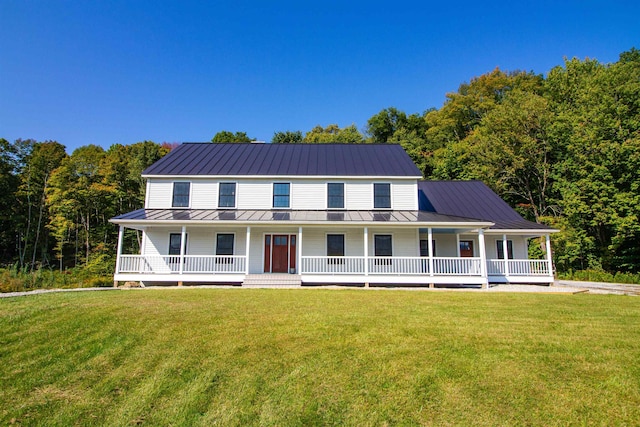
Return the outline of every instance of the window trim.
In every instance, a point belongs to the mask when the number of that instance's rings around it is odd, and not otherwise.
[[[233,253],[230,255],[225,254],[219,256],[232,256],[236,254],[236,232],[216,232],[215,234],[214,249],[214,255],[218,256],[218,236],[221,235],[232,235],[233,237]]]
[[[392,186],[391,182],[373,182],[372,189],[372,205],[374,210],[391,210],[393,209],[393,205]],[[376,207],[376,185],[381,185],[379,184],[388,185],[389,187],[389,207]]]
[[[192,181],[178,180],[180,181],[173,181],[172,183],[171,204],[171,208],[178,209],[188,209],[191,207],[192,193]],[[176,206],[174,205],[175,197],[175,184],[177,184],[178,183],[185,183],[189,184],[189,190],[188,201],[186,206]]]
[[[347,203],[346,198],[346,183],[343,181],[328,181],[330,182],[326,182],[326,200],[325,198],[326,204],[326,209],[329,210],[346,210]],[[342,186],[342,204],[343,206],[339,208],[329,206],[329,197],[330,199],[329,188],[330,184],[341,184]]]
[[[283,181],[274,181],[271,186],[272,192],[272,209],[291,209],[292,190],[292,186],[291,182]],[[289,186],[289,190],[288,195],[289,201],[288,206],[284,207],[276,207],[275,204],[275,196],[276,198],[275,189],[275,185],[277,184],[286,184]],[[278,195],[281,196],[283,195]]]
[[[218,209],[237,209],[238,185],[239,184],[235,181],[222,181],[218,182],[218,198],[217,205]],[[233,206],[221,206],[220,203],[220,198],[222,194],[221,191],[221,185],[223,184],[234,184],[235,186],[234,193],[233,198],[234,196],[234,202]]]

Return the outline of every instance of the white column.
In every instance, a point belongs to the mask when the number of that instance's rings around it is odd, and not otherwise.
[[[460,237],[459,233],[456,233],[456,250],[457,256],[459,259],[460,255]]]
[[[247,225],[246,232],[246,238],[245,257],[246,255],[245,264],[245,274],[249,274],[249,263],[250,245],[251,231],[251,227]]]
[[[505,277],[509,277],[508,254],[508,246],[507,235],[503,233],[503,242],[502,240],[504,259],[504,265]]]
[[[364,230],[364,271],[365,275],[368,275],[369,266],[368,265],[368,227],[365,227]]]
[[[296,271],[297,269],[297,274],[301,274],[302,270],[302,227],[300,226],[298,230],[298,239],[296,247],[297,253],[296,258],[297,256],[297,264]]]
[[[547,234],[545,237],[546,251],[546,257],[548,265],[549,272],[549,276],[553,279],[553,265],[551,247],[550,239],[550,235]]]
[[[115,271],[116,274],[120,272],[120,261],[122,249],[123,239],[123,229],[124,229],[122,225],[120,225],[119,228],[117,247],[117,253]]]
[[[485,244],[484,231],[483,229],[479,229],[478,233],[478,237],[480,250],[480,262],[481,276],[484,280],[483,286],[488,289],[487,269],[486,248]]]
[[[184,264],[184,260],[186,241],[186,226],[182,226],[181,233],[181,238],[180,257],[179,274],[183,273]]]
[[[430,226],[428,229],[428,248],[429,264],[429,268],[430,276],[434,276],[434,269],[433,250],[433,246],[432,242],[433,238],[432,228]]]

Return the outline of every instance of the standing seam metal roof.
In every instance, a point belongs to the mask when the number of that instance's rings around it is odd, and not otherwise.
[[[419,209],[425,211],[448,215],[455,215],[495,222],[491,229],[519,229],[552,230],[548,226],[526,220],[512,208],[484,183],[480,181],[418,181],[419,197]]]
[[[142,175],[213,176],[341,176],[420,177],[421,173],[400,145],[392,144],[290,144],[222,143],[183,143],[144,171]]]

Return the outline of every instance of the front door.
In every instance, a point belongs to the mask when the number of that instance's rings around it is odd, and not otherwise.
[[[288,273],[291,269],[295,269],[296,265],[296,235],[277,235],[265,235],[265,249],[264,270],[267,274],[269,272],[276,273]]]
[[[463,257],[472,257],[474,256],[473,245],[473,241],[469,240],[461,240],[460,243],[460,256]]]
[[[284,273],[288,272],[288,253],[289,240],[287,235],[273,235],[272,262],[272,267],[271,271],[275,273]]]

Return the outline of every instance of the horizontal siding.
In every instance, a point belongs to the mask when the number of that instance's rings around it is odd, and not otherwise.
[[[418,210],[418,190],[416,181],[407,182],[407,181],[396,180],[391,182],[392,200],[392,208],[395,210]]]
[[[313,210],[326,209],[327,197],[327,186],[326,181],[316,180],[300,180],[296,181],[292,181],[291,190],[291,209],[308,210]]]
[[[152,209],[162,209],[171,207],[173,185],[173,181],[169,180],[149,180],[148,185],[147,206],[145,207]]]
[[[218,198],[218,182],[214,180],[193,180],[191,188],[191,207],[194,209],[213,209],[217,208]]]
[[[191,184],[190,207],[194,209],[216,209],[218,201],[218,188],[219,182],[236,182],[236,208],[241,209],[272,209],[273,182],[289,182],[291,186],[290,199],[291,209],[306,210],[322,210],[327,209],[327,182],[345,182],[345,209],[350,210],[373,210],[373,182],[390,182],[392,194],[392,208],[396,210],[417,210],[418,206],[417,193],[417,185],[415,181],[394,180],[384,181],[378,180],[338,179],[324,180],[302,179],[287,180],[267,179],[240,179],[232,181],[227,180],[201,179],[190,179]],[[173,180],[157,179],[150,179],[148,187],[147,208],[158,209],[171,208],[173,185]]]
[[[262,180],[238,180],[237,198],[236,203],[238,209],[271,209],[272,205],[272,181]]]

